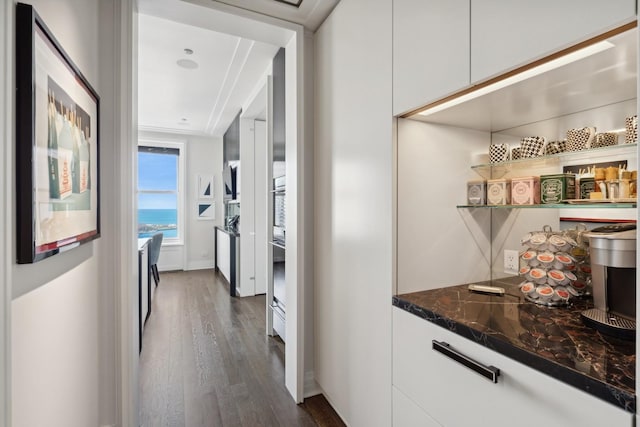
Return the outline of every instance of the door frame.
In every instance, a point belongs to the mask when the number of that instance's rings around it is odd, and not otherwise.
[[[287,265],[291,266],[286,282],[288,306],[287,319],[287,332],[288,342],[285,348],[285,386],[296,403],[304,399],[305,324],[313,319],[313,314],[305,311],[305,294],[312,293],[312,283],[308,280],[310,268],[305,262],[305,252],[313,243],[306,236],[313,228],[312,217],[303,207],[305,189],[311,191],[310,183],[303,180],[304,160],[309,154],[304,150],[312,150],[312,144],[305,144],[305,93],[304,46],[305,34],[303,26],[220,3],[201,0],[186,0],[203,7],[229,13],[241,19],[248,19],[265,24],[290,34],[285,46],[287,75],[296,78],[287,78],[286,87],[287,188],[290,201],[287,205],[288,236]],[[133,187],[135,167],[134,163],[137,141],[137,10],[133,0],[123,0],[116,12],[120,29],[119,52],[120,68],[118,89],[120,113],[118,126],[122,145],[120,152],[121,163],[120,204],[123,211],[119,239],[121,272],[119,279],[120,287],[117,298],[118,338],[118,417],[122,426],[138,426],[138,355],[136,350],[133,324],[134,284],[138,280],[133,261],[136,257],[134,218],[135,202]]]

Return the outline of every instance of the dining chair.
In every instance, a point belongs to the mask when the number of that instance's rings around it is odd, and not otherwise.
[[[163,238],[163,233],[159,232],[151,236],[151,241],[149,245],[149,267],[153,275],[156,286],[157,287],[159,283],[160,279],[157,264],[159,257],[162,242]]]

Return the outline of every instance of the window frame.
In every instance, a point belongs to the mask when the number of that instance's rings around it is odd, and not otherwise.
[[[180,140],[167,141],[163,140],[145,139],[139,139],[136,152],[136,172],[135,170],[136,186],[135,190],[136,198],[136,230],[139,224],[139,199],[140,193],[155,194],[174,194],[173,190],[140,190],[138,179],[139,173],[139,163],[138,156],[140,146],[177,149],[179,153],[178,156],[177,187],[176,191],[177,195],[177,231],[178,237],[163,237],[162,246],[180,246],[184,245],[186,231],[185,226],[186,209],[185,202],[185,192],[186,184],[185,175],[186,155],[185,142]]]

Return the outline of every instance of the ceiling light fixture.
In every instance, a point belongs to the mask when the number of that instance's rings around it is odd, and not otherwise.
[[[176,62],[178,66],[179,66],[186,69],[196,69],[200,66],[199,65],[198,63],[192,60],[188,59],[180,59]]]
[[[525,80],[532,77],[560,67],[603,51],[615,46],[609,41],[602,41],[586,47],[528,69],[522,72],[503,79],[471,91],[460,96],[452,98],[448,101],[438,104],[417,113],[423,116],[428,116],[434,113],[447,109],[465,102],[496,91],[503,88]]]
[[[299,8],[303,0],[275,0],[275,1],[293,6]]]

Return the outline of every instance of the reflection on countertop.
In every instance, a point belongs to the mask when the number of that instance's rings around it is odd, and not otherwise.
[[[470,292],[467,285],[462,285],[393,296],[393,305],[425,319],[555,378],[634,413],[636,408],[635,395],[635,342],[625,341],[600,334],[582,323],[580,313],[593,305],[591,298],[578,298],[569,307],[553,308],[543,307],[525,300],[517,285],[522,280],[515,278],[481,283],[505,288],[505,296],[495,296]]]

